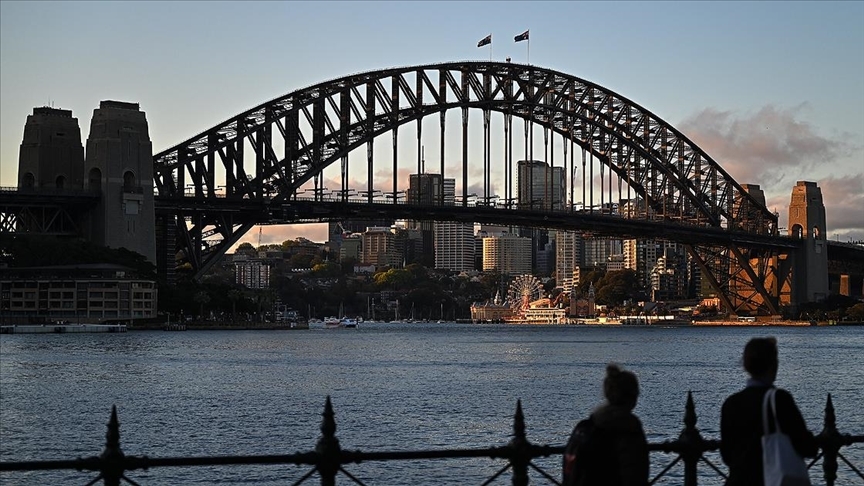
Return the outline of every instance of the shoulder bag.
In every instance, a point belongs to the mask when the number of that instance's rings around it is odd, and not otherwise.
[[[775,396],[776,388],[770,388],[764,396],[762,410],[763,434],[762,439],[764,486],[811,486],[806,465],[803,459],[795,450],[789,437],[782,432],[776,414]],[[772,423],[774,431],[770,432]]]

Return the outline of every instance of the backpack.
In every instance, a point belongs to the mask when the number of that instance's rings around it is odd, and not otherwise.
[[[563,456],[563,463],[562,486],[583,486],[592,484],[592,467],[596,467],[596,461],[599,450],[600,440],[597,427],[592,416],[577,423],[572,432],[565,448]]]

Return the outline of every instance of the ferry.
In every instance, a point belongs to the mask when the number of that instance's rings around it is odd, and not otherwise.
[[[127,326],[124,324],[80,324],[58,323],[49,323],[47,324],[38,324],[6,325],[0,326],[0,334],[35,334],[64,333],[110,333],[127,332]]]

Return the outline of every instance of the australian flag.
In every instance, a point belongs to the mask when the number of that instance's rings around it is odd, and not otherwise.
[[[478,42],[477,47],[482,47],[486,45],[491,44],[492,40],[492,36],[493,35],[489,34]]]
[[[530,39],[529,38],[529,29],[524,32],[514,37],[514,42],[518,42]]]

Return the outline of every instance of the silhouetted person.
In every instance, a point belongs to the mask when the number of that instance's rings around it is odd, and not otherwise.
[[[636,405],[639,393],[638,379],[632,372],[621,370],[617,364],[608,364],[602,388],[607,401],[594,410],[589,419],[581,421],[574,429],[564,455],[564,486],[644,486],[648,485],[649,463],[647,441],[641,422],[632,412]]]
[[[722,406],[721,417],[721,457],[730,470],[725,486],[764,486],[761,438],[763,434],[762,411],[764,394],[772,388],[778,372],[778,354],[776,338],[752,338],[745,347],[743,355],[743,366],[750,376],[745,389],[728,397]],[[777,421],[783,433],[789,436],[796,451],[803,457],[814,457],[818,451],[818,445],[813,435],[807,428],[803,418],[790,393],[780,388],[775,392]]]

